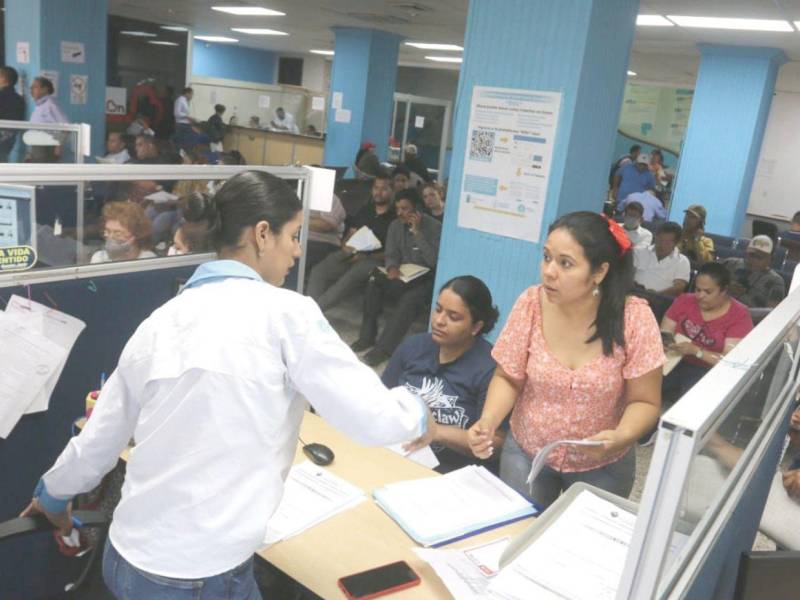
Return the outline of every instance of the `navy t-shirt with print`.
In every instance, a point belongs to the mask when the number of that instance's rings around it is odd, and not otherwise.
[[[467,429],[480,418],[489,384],[496,366],[491,354],[492,345],[483,338],[478,338],[471,348],[455,361],[443,365],[439,363],[439,348],[428,332],[407,337],[393,354],[382,376],[383,383],[388,387],[406,386],[409,390],[418,394],[427,402],[437,423]],[[496,472],[497,458],[489,462],[467,456],[438,444],[434,443],[432,448],[441,464],[436,471],[447,472],[471,464],[483,464]]]

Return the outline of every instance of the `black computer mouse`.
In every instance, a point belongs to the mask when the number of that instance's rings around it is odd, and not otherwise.
[[[319,443],[311,443],[303,446],[303,451],[310,460],[317,465],[326,466],[332,463],[335,455],[329,447]]]

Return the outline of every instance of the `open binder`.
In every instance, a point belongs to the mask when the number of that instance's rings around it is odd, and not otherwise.
[[[538,510],[531,502],[508,486],[483,467],[471,465],[438,477],[433,477],[389,484],[374,491],[373,496],[377,504],[416,542],[426,547],[436,547],[538,514]]]

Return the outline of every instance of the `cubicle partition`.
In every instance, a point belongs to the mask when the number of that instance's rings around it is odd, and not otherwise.
[[[84,400],[88,392],[100,386],[101,374],[112,373],[124,345],[138,326],[151,312],[174,296],[199,264],[215,257],[212,253],[199,253],[180,256],[162,256],[131,261],[88,264],[97,233],[80,235],[74,230],[55,235],[51,225],[39,222],[39,247],[44,248],[42,240],[50,237],[50,253],[61,252],[73,260],[72,264],[55,267],[39,264],[28,271],[0,272],[0,310],[4,309],[13,294],[79,318],[87,324],[72,351],[51,397],[48,410],[24,416],[6,439],[0,439],[0,472],[2,476],[0,499],[0,521],[16,516],[29,500],[37,479],[52,463],[72,434],[71,424],[84,413]],[[39,190],[72,187],[83,183],[86,190],[95,189],[100,181],[105,184],[134,181],[222,181],[248,167],[122,165],[6,165],[0,173],[0,185],[34,185]],[[313,175],[306,169],[272,169],[255,167],[296,183],[307,214],[309,181]],[[304,266],[302,260],[284,286],[301,290]],[[79,204],[78,213],[87,210],[86,198],[72,196]],[[304,230],[301,242],[305,246],[307,238]],[[49,196],[39,193],[37,199]]]
[[[748,336],[662,417],[652,460],[638,512],[637,521],[617,598],[635,600],[646,598],[724,600],[733,598],[740,553],[751,549],[785,444],[789,417],[797,405],[800,322],[800,292],[794,291],[755,328]],[[777,485],[776,493],[783,493],[783,486]]]

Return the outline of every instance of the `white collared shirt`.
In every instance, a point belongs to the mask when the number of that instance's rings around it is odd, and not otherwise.
[[[639,225],[636,230],[631,230],[624,228],[626,234],[635,248],[646,248],[652,244],[653,236],[652,232]]]
[[[48,494],[64,499],[94,488],[117,461],[117,456],[133,436],[136,445],[130,453],[121,500],[115,511],[109,537],[120,554],[135,567],[158,575],[180,578],[204,578],[228,571],[248,559],[263,541],[268,521],[281,497],[285,478],[292,462],[304,409],[303,395],[329,423],[365,445],[387,445],[421,436],[427,414],[420,400],[403,388],[385,389],[375,372],[364,365],[331,328],[313,299],[262,282],[256,273],[238,262],[239,277],[215,273],[213,266],[236,261],[214,261],[197,269],[207,275],[195,285],[191,279],[182,293],[162,306],[141,324],[122,352],[117,369],[106,383],[84,431],[73,439],[43,479]]]
[[[191,122],[189,117],[190,117],[189,101],[186,96],[182,95],[174,101],[174,117],[176,123],[184,124],[188,124]]]
[[[691,270],[689,259],[675,248],[670,255],[659,261],[656,255],[655,247],[651,246],[644,248],[634,248],[635,281],[649,290],[659,292],[672,286],[675,280],[689,281]]]
[[[107,153],[103,158],[111,161],[115,164],[123,164],[127,162],[131,159],[130,155],[127,149],[124,149],[120,151],[115,153]]]
[[[282,120],[276,114],[269,124],[277,131],[285,131],[296,134],[299,134],[299,129],[292,114],[285,112]]]
[[[29,122],[34,123],[52,123],[67,124],[70,122],[56,101],[53,95],[46,95],[35,101],[35,106],[30,117]]]

